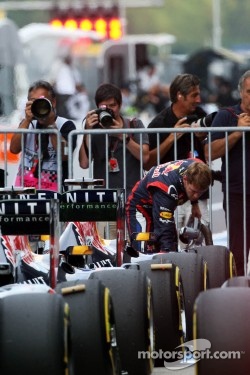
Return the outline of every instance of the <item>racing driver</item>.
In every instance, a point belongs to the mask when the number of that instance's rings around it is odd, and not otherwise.
[[[155,236],[154,247],[154,251],[162,252],[177,251],[177,233],[174,216],[175,209],[190,199],[192,206],[192,216],[200,219],[201,215],[198,203],[199,198],[209,187],[212,182],[212,176],[210,168],[200,159],[190,158],[191,159],[179,160],[170,162],[153,167],[150,170],[143,179],[137,182],[127,200],[126,205],[126,217],[128,233],[131,239],[131,245],[134,250],[141,251],[141,245],[139,241],[132,241],[132,234],[142,231],[141,223],[137,220],[137,212],[139,212],[144,216],[146,223],[146,232],[153,232]],[[144,252],[152,251],[151,245],[148,245]]]

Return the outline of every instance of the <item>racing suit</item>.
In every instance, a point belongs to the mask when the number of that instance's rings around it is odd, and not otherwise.
[[[170,162],[151,168],[144,178],[138,182],[134,187],[126,202],[126,217],[128,232],[130,236],[136,232],[141,232],[141,227],[140,223],[137,219],[136,213],[139,212],[145,217],[146,223],[146,232],[154,232],[156,239],[154,246],[156,251],[177,251],[177,234],[174,216],[174,212],[177,206],[185,203],[188,199],[183,182],[183,175],[189,165],[196,161],[203,162],[198,159],[188,159]],[[140,243],[135,241],[131,244],[136,250],[140,251]],[[150,252],[150,249],[145,250]]]

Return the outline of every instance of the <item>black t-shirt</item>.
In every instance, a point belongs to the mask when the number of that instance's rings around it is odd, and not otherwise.
[[[165,163],[170,161],[186,159],[189,155],[191,148],[191,142],[192,134],[185,133],[177,142],[177,154],[175,158],[175,149],[174,144],[170,149],[166,155],[160,160],[161,163]],[[172,110],[172,105],[162,111],[152,120],[148,126],[148,128],[173,128],[179,119],[177,118]],[[196,152],[195,156],[204,161],[205,161],[203,146],[200,140],[194,135],[194,149]],[[150,150],[151,150],[157,147],[157,133],[149,133],[149,138]],[[200,118],[207,116],[205,112],[202,108],[198,107],[193,114]],[[161,133],[159,138],[161,143],[168,137],[170,133]]]

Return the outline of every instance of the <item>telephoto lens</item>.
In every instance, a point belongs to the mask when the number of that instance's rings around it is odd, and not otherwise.
[[[214,118],[217,113],[217,111],[216,111],[214,112],[213,112],[204,117],[199,120],[201,128],[202,127],[211,127],[212,123]]]
[[[39,99],[35,99],[31,106],[31,111],[35,118],[38,119],[45,119],[50,113],[52,109],[52,105],[50,101],[46,98],[37,98]]]
[[[108,128],[113,125],[113,121],[114,115],[113,111],[110,109],[105,107],[101,107],[101,108],[96,109],[96,111],[95,111],[98,115],[99,122],[101,123],[103,127]]]
[[[105,127],[109,127],[112,126],[113,122],[113,118],[111,114],[105,110],[103,110],[99,115],[99,119],[100,123]]]

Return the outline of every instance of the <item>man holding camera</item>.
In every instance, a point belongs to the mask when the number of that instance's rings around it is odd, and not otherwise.
[[[178,74],[172,82],[169,89],[171,104],[169,107],[163,110],[152,120],[148,126],[149,129],[156,128],[190,128],[193,122],[206,116],[205,111],[198,105],[201,103],[200,80],[197,76],[190,74]],[[150,152],[149,161],[145,166],[146,170],[158,164],[157,159],[158,151],[160,158],[160,164],[176,160],[186,159],[190,157],[196,157],[205,161],[203,141],[207,134],[203,132],[191,134],[187,132],[173,133],[159,133],[159,149],[157,146],[157,133],[149,133]],[[191,213],[191,206],[188,200],[184,205],[178,208],[178,226],[179,228],[185,225]],[[208,190],[199,198],[199,205],[205,225],[209,223],[209,215],[207,206]]]
[[[53,133],[42,132],[41,136],[36,133],[14,133],[10,145],[10,152],[17,154],[23,151],[23,163],[20,164],[17,175],[15,185],[18,186],[32,187],[56,191],[61,191],[64,179],[68,177],[67,146],[67,141],[69,132],[76,129],[75,125],[72,121],[62,117],[57,116],[56,111],[56,99],[54,89],[47,81],[40,80],[33,83],[28,90],[28,99],[25,109],[25,116],[19,125],[19,129],[39,129],[43,130],[50,129],[55,129],[59,131],[61,135],[62,153],[62,184],[58,181],[57,174],[58,169],[57,160],[57,134]],[[75,137],[73,148],[76,148],[76,139]],[[22,151],[22,145],[24,145],[24,149]],[[22,141],[24,136],[24,143]]]
[[[100,131],[100,133],[91,135],[90,134],[84,135],[82,144],[79,151],[79,160],[80,166],[84,169],[89,168],[89,157],[90,139],[92,153],[94,178],[99,178],[104,179],[108,188],[125,188],[127,196],[135,184],[141,177],[141,167],[140,158],[141,154],[140,145],[140,133],[128,134],[123,137],[122,129],[137,128],[142,129],[142,163],[147,163],[149,154],[148,135],[143,131],[144,126],[140,119],[135,119],[131,120],[121,116],[122,97],[121,90],[113,84],[105,83],[98,87],[95,96],[95,100],[97,109],[89,111],[86,116],[85,129],[121,129],[121,133],[113,133],[107,136]],[[123,146],[125,146],[125,165],[123,155]],[[126,183],[125,185],[124,176],[126,177]]]
[[[214,160],[221,158],[223,205],[228,233],[229,247],[234,256],[238,276],[246,275],[246,271],[250,276],[250,251],[250,172],[250,131],[241,131],[244,128],[250,128],[250,70],[246,70],[239,79],[238,88],[240,99],[239,103],[228,107],[220,108],[212,124],[212,128],[225,128],[225,131],[213,131],[211,134],[211,142],[205,145],[205,154],[208,160]],[[248,271],[245,267],[245,257],[248,257]],[[238,128],[239,131],[233,130],[227,128]]]
[[[100,129],[101,131],[97,134],[85,134],[79,152],[79,160],[80,166],[84,169],[89,167],[89,159],[93,159],[93,172],[94,178],[104,179],[107,188],[124,188],[127,196],[131,191],[136,182],[142,178],[142,165],[148,161],[149,151],[148,136],[145,132],[143,123],[138,119],[131,119],[121,117],[122,95],[121,91],[116,85],[105,83],[99,86],[95,94],[95,101],[97,109],[88,112],[86,118],[85,129]],[[142,129],[142,134],[136,133],[123,136],[122,129],[128,129],[130,128],[137,128]],[[110,239],[117,237],[116,230],[116,223],[109,223],[109,231],[108,235]],[[121,133],[102,134],[102,129],[121,129]],[[105,230],[100,222],[98,228],[101,235],[105,235]],[[91,158],[89,156],[90,145],[92,153]],[[142,154],[142,162],[140,160]]]

